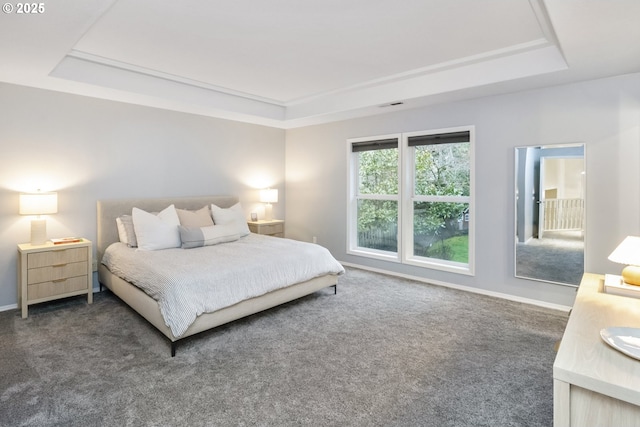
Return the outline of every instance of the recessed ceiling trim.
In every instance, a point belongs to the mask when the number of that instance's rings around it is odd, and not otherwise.
[[[534,41],[491,52],[471,56],[434,67],[427,67],[419,73],[414,71],[405,73],[392,79],[381,80],[375,84],[371,83],[313,99],[305,103],[280,105],[215,89],[208,85],[160,73],[154,73],[125,66],[117,61],[110,61],[82,52],[74,51],[72,55],[67,55],[50,74],[50,76],[152,97],[184,105],[192,104],[196,109],[223,110],[258,119],[280,122],[284,128],[302,119],[317,119],[353,110],[357,110],[374,105],[382,105],[402,99],[406,100],[495,83],[565,69],[567,65],[557,47],[543,39]]]
[[[199,86],[134,71],[67,55],[49,75],[53,77],[147,96],[179,103],[192,104],[201,108],[225,110],[251,116],[270,119],[283,120],[285,113],[285,107],[253,99],[209,89]]]
[[[495,57],[490,60],[471,62],[461,66],[448,68],[416,76],[410,79],[399,80],[375,86],[370,86],[315,99],[311,102],[295,105],[286,105],[286,120],[293,120],[321,116],[327,113],[343,112],[373,105],[379,105],[399,100],[407,100],[476,87],[564,70],[569,67],[556,46],[548,45],[542,48],[524,51],[517,54]]]
[[[551,45],[549,41],[542,38],[523,43],[473,55],[400,73],[342,88],[288,101],[281,101],[219,86],[139,66],[77,50],[73,50],[66,56],[73,58],[162,79],[239,97],[284,107],[308,103],[320,98],[333,95],[387,84],[402,80],[415,78],[427,74],[434,73],[467,65],[541,48]]]
[[[284,103],[285,106],[290,106],[307,103],[327,96],[359,90],[382,85],[393,83],[397,81],[412,79],[428,74],[435,73],[494,59],[538,49],[554,45],[546,39],[541,38],[535,40],[490,51],[472,55],[465,57],[399,73],[381,78],[359,83],[354,85],[293,100]]]
[[[74,49],[66,55],[69,57],[79,59],[107,66],[167,80],[218,92],[280,106],[285,105],[277,100],[227,88],[171,74],[111,59]]]
[[[557,46],[560,52],[562,52],[561,46],[559,42],[556,34],[550,21],[549,15],[545,6],[543,0],[529,0],[530,5],[533,11],[539,26],[545,38],[550,42]]]

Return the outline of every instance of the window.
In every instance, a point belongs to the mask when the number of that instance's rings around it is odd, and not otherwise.
[[[472,217],[471,202],[471,131],[467,129],[455,131],[422,132],[405,134],[403,139],[406,149],[408,185],[406,190],[405,217],[411,228],[411,233],[406,235],[403,261],[411,264],[432,266],[447,270],[465,272],[470,271],[471,242],[473,237],[470,233],[470,221]]]
[[[399,191],[399,159],[399,135],[368,139],[350,140],[350,149],[352,177],[352,199],[350,205],[352,213],[349,230],[350,251],[359,252],[386,259],[398,259]]]
[[[350,175],[348,253],[384,259],[420,266],[468,274],[473,274],[473,218],[473,127],[407,133],[381,137],[349,139],[349,171]]]

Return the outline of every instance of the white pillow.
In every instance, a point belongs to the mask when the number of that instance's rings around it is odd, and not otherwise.
[[[221,208],[213,204],[211,206],[212,215],[215,225],[234,224],[236,228],[236,232],[242,237],[251,234],[245,217],[244,211],[239,203],[237,203],[229,208]]]
[[[156,215],[134,207],[132,210],[132,215],[135,232],[139,249],[146,250],[155,250],[181,247],[181,241],[178,226],[180,225],[179,218],[173,204]]]

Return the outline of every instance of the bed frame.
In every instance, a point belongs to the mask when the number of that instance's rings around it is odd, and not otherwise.
[[[157,302],[137,287],[111,273],[101,262],[104,252],[109,245],[119,240],[116,223],[116,218],[122,215],[131,213],[133,206],[150,212],[162,210],[173,203],[177,208],[195,210],[212,203],[223,208],[228,208],[238,202],[238,198],[231,196],[202,196],[196,197],[145,199],[129,199],[101,200],[97,202],[97,246],[98,274],[101,289],[105,286],[154,326],[171,341],[171,357],[175,356],[177,342],[181,339],[296,299],[327,287],[334,287],[334,294],[337,290],[337,275],[326,275],[270,292],[264,295],[246,300],[229,307],[210,313],[201,314],[180,338],[176,338],[163,320]]]

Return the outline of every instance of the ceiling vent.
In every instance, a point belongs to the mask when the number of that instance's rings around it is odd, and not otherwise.
[[[385,104],[378,106],[381,108],[393,107],[402,105],[405,103],[401,101],[397,101],[399,102],[394,102]]]

